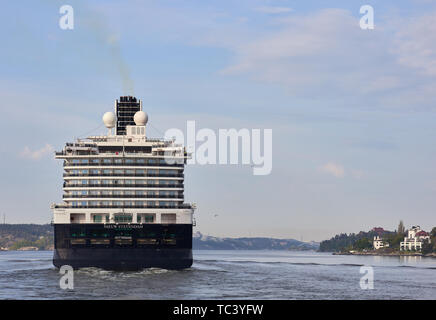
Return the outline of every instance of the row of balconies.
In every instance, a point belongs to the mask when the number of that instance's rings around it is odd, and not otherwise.
[[[107,209],[114,208],[118,209],[127,208],[140,208],[163,209],[169,208],[176,209],[188,209],[192,208],[190,204],[178,204],[174,201],[173,203],[164,205],[158,204],[103,204],[93,205],[81,203],[82,204],[72,204],[68,203],[64,204],[55,204],[53,208],[81,208],[88,209],[109,208]]]
[[[178,159],[173,161],[175,162],[173,163],[162,162],[156,163],[139,163],[131,162],[133,163],[121,162],[90,162],[88,163],[84,162],[78,163],[74,163],[70,161],[64,161],[64,167],[73,166],[122,166],[127,167],[131,166],[140,167],[156,166],[167,167],[184,167],[184,160],[182,159]]]
[[[162,198],[175,199],[182,199],[184,198],[183,194],[179,195],[110,195],[102,194],[96,195],[92,194],[82,195],[64,194],[63,197],[64,199],[73,198],[139,198],[158,199]]]
[[[113,187],[120,188],[183,188],[183,183],[175,184],[78,184],[64,183],[63,186],[65,188],[89,188],[91,187],[106,188],[110,187],[115,188]]]
[[[184,174],[182,173],[170,174],[162,174],[140,173],[97,173],[65,173],[64,172],[63,177],[100,177],[98,176],[105,177],[167,177],[184,178]]]

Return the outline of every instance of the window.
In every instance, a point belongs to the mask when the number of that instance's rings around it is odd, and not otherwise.
[[[93,222],[96,223],[101,223],[102,221],[102,216],[100,215],[94,215],[93,218]]]
[[[155,219],[155,215],[153,214],[138,214],[137,217],[137,222],[140,223],[154,223]]]
[[[145,215],[144,218],[144,222],[147,223],[153,223],[154,221],[154,215]]]
[[[117,223],[128,223],[132,222],[132,216],[130,215],[115,215],[114,217],[114,221]]]

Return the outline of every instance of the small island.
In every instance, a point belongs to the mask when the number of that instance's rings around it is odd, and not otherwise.
[[[406,230],[401,220],[396,231],[389,231],[379,227],[375,227],[367,232],[362,231],[356,234],[355,233],[345,234],[347,233],[340,234],[328,240],[322,241],[319,248],[319,252],[330,252],[341,255],[367,255],[390,256],[415,256],[436,257],[436,227],[433,227],[431,231],[427,232],[421,229],[420,226],[412,226],[410,229]]]

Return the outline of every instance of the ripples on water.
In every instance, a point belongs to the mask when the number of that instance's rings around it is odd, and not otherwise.
[[[436,299],[436,259],[415,257],[335,256],[323,253],[275,251],[195,251],[193,268],[177,271],[152,268],[136,272],[120,272],[108,271],[96,268],[86,268],[74,272],[74,290],[60,290],[59,285],[60,275],[51,262],[52,252],[0,252],[0,299]],[[374,266],[375,290],[362,290],[359,285],[360,269],[364,265]]]

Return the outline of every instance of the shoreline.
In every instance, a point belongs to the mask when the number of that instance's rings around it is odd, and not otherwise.
[[[384,256],[399,257],[406,256],[404,257],[416,256],[423,257],[436,258],[436,253],[423,254],[421,253],[405,253],[393,252],[389,253],[375,252],[332,252],[332,255],[350,255],[371,256]]]

